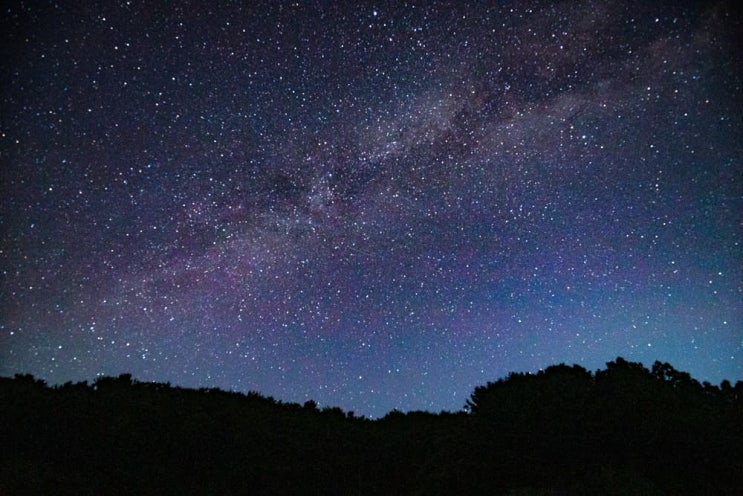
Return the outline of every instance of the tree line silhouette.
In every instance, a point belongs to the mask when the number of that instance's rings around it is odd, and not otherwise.
[[[315,402],[286,403],[252,392],[243,394],[213,389],[185,389],[167,384],[138,382],[129,374],[52,387],[28,374],[0,379],[0,494],[152,495],[227,494],[389,495],[502,494],[520,495],[597,494],[743,494],[743,382],[701,383],[668,364],[657,362],[650,368],[618,358],[594,374],[579,366],[556,365],[534,374],[516,373],[474,389],[462,412],[392,412],[373,422],[337,408],[319,408]]]

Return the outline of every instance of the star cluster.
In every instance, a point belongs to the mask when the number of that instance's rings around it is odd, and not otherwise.
[[[741,21],[727,2],[362,2],[188,2],[12,3],[3,6],[0,161],[3,170],[1,213],[0,375],[27,371],[54,383],[129,372],[139,379],[264,393],[290,402],[311,399],[373,417],[397,409],[459,410],[473,387],[513,371],[532,371],[561,361],[596,368],[619,355],[636,361],[662,360],[709,382],[743,378],[741,74],[738,55]]]

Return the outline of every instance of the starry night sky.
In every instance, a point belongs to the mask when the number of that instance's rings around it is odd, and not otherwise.
[[[287,402],[308,400],[376,417],[394,409],[460,410],[474,387],[516,371],[533,371],[561,362],[597,369],[618,356],[648,365],[659,359],[709,382],[743,379],[743,140],[740,49],[742,23],[729,2],[377,2],[349,6],[326,2],[9,2],[2,6],[0,277],[0,375],[29,372],[54,384],[128,372],[140,380],[264,393]]]

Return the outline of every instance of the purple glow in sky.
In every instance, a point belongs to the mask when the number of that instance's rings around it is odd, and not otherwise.
[[[377,417],[393,409],[459,410],[474,387],[514,371],[534,371],[562,361],[596,369],[618,356],[641,362],[666,361],[702,381],[743,380],[743,251],[741,246],[743,201],[740,22],[731,2],[596,2],[366,2],[350,6],[325,2],[6,2],[2,8],[0,267],[0,376],[26,371],[55,384],[129,372],[138,380],[258,392],[287,401],[314,401]]]

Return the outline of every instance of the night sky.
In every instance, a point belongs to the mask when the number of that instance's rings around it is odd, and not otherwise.
[[[619,356],[648,365],[659,359],[712,384],[743,379],[743,110],[740,44],[743,25],[731,2],[380,2],[349,5],[326,2],[8,2],[1,13],[0,374],[31,373],[54,384],[130,372],[137,380],[257,392],[286,401],[307,401],[377,417],[393,409],[460,410],[474,387],[516,371],[535,371],[561,361],[594,370]]]

